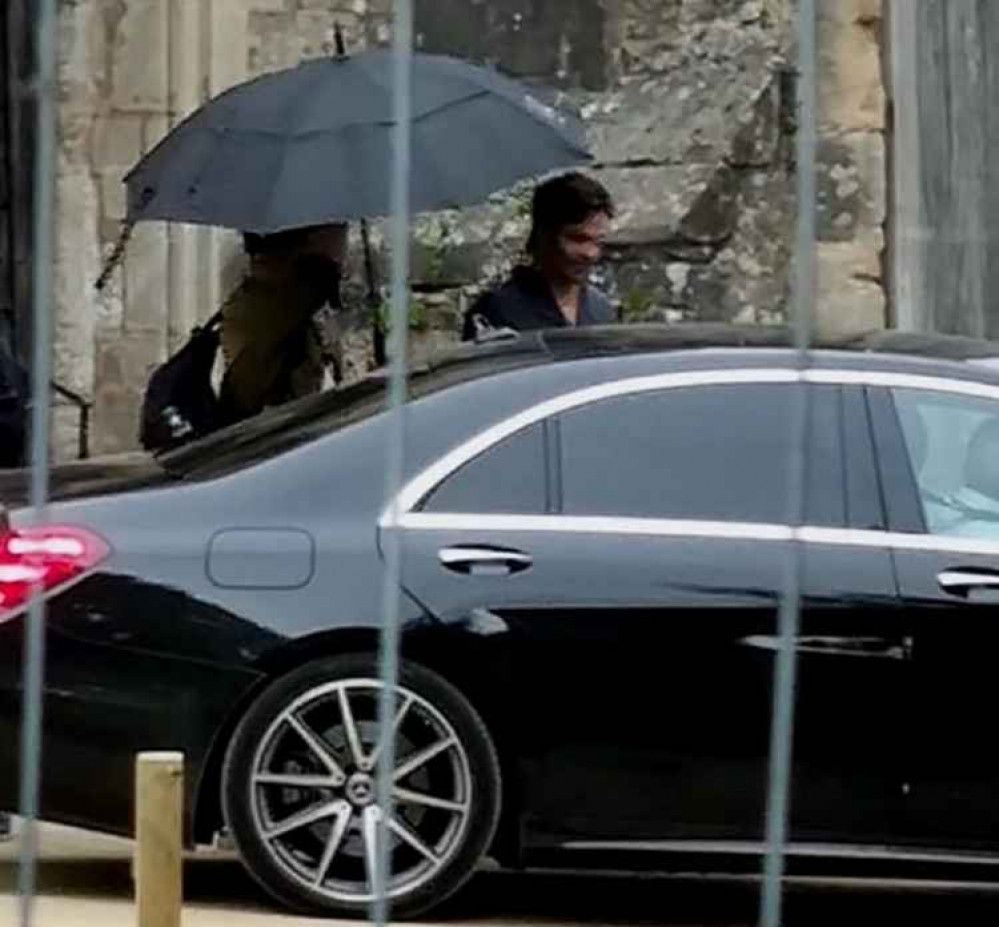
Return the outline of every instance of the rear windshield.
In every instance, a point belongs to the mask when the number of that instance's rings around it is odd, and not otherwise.
[[[157,460],[170,474],[184,478],[207,478],[222,475],[279,455],[304,444],[370,418],[384,411],[388,381],[386,372],[379,371],[352,385],[332,390],[272,409],[175,450],[161,454]],[[411,372],[408,379],[408,399],[418,399],[458,384],[502,372],[545,362],[548,358],[540,340],[521,338],[513,345],[464,347]]]

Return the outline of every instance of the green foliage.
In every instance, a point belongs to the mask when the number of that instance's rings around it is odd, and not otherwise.
[[[656,304],[655,295],[647,289],[636,287],[628,291],[622,299],[622,313],[625,320],[645,317]]]

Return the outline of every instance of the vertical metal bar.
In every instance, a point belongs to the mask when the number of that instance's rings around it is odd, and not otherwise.
[[[382,810],[377,829],[377,845],[372,918],[377,927],[384,927],[390,914],[387,893],[389,873],[389,838],[387,823],[392,814],[392,773],[395,764],[394,735],[395,689],[398,673],[401,560],[397,502],[404,476],[405,409],[407,377],[410,163],[411,139],[411,80],[413,21],[411,0],[395,0],[394,18],[393,133],[394,137],[391,186],[392,212],[391,300],[389,344],[390,381],[387,462],[387,497],[392,500],[387,529],[384,533],[385,562],[383,596],[383,619],[380,654],[382,688],[379,703],[379,758],[376,777],[377,807]]]
[[[795,646],[800,620],[803,556],[800,542],[796,538],[789,544],[778,616],[780,644],[776,663],[770,749],[766,836],[767,848],[760,918],[761,927],[780,927],[782,912],[782,887],[789,816],[795,693],[797,664]],[[815,294],[815,263],[816,35],[816,0],[799,0],[797,24],[799,109],[797,139],[797,222],[792,301],[794,338],[797,368],[801,374],[808,367],[812,304]],[[804,521],[809,402],[807,385],[802,375],[796,387],[791,422],[788,500],[788,522],[797,529]]]
[[[37,145],[34,208],[33,303],[34,332],[33,339],[31,441],[31,476],[30,499],[36,521],[43,521],[46,515],[49,482],[49,449],[52,313],[52,271],[54,248],[55,141],[56,0],[39,0],[36,41],[37,73],[35,88],[37,103]],[[24,819],[19,875],[20,921],[22,927],[30,927],[32,922],[37,860],[37,823],[42,744],[42,703],[45,640],[44,633],[45,603],[37,587],[33,590],[26,628],[21,742],[20,813]]]

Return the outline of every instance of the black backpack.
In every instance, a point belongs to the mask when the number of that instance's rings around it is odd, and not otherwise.
[[[220,311],[201,326],[194,329],[190,339],[180,350],[154,371],[147,386],[142,407],[140,439],[143,447],[150,451],[166,450],[209,433],[219,427],[217,397],[211,383],[212,372],[219,347],[222,315]]]

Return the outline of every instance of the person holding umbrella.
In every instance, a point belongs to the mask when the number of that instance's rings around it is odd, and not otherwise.
[[[369,305],[375,309],[382,299],[366,221],[392,213],[396,123],[392,53],[379,48],[348,55],[340,42],[337,54],[257,77],[222,92],[183,120],[126,174],[128,209],[122,232],[96,286],[102,290],[122,259],[134,226],[141,222],[162,221],[226,228],[253,234],[245,239],[256,260],[249,277],[226,311],[227,380],[217,398],[209,382],[218,318],[198,328],[191,341],[152,374],[143,401],[141,438],[144,448],[174,446],[258,411],[281,395],[296,395],[317,381],[314,346],[297,339],[320,300],[302,263],[303,240],[286,232],[358,221],[364,246]],[[490,68],[446,56],[415,53],[410,64],[409,212],[413,215],[472,206],[529,177],[592,161],[582,117],[553,92],[526,86]],[[591,264],[593,243],[574,242],[563,271],[577,276],[558,292],[570,319],[581,273],[579,261]],[[539,224],[537,267],[549,267],[550,229]],[[577,321],[604,314],[598,298],[577,299]],[[380,316],[372,311],[374,363],[385,363]],[[273,326],[248,322],[266,302],[284,319]],[[611,211],[601,206],[580,216],[582,224],[594,212],[597,226],[584,233],[602,241],[601,216]],[[274,359],[305,356],[292,376]],[[279,280],[295,276],[300,292],[284,292]],[[289,260],[299,268],[290,275]]]
[[[347,226],[341,222],[264,235],[244,233],[244,245],[250,260],[249,273],[221,309],[221,344],[226,366],[219,397],[219,416],[222,424],[229,424],[257,414],[266,408],[321,391],[328,359],[334,363],[334,379],[339,380],[338,364],[326,354],[316,315],[327,305],[334,310],[341,308],[340,283],[346,252]]]
[[[506,282],[481,296],[466,315],[462,339],[473,340],[484,329],[510,328],[517,331],[555,327],[570,327],[606,324],[618,321],[617,314],[607,297],[588,282],[590,272],[601,257],[614,212],[611,196],[599,182],[579,172],[569,172],[544,182],[536,188],[532,205],[532,227],[526,248],[529,262],[515,268]]]

